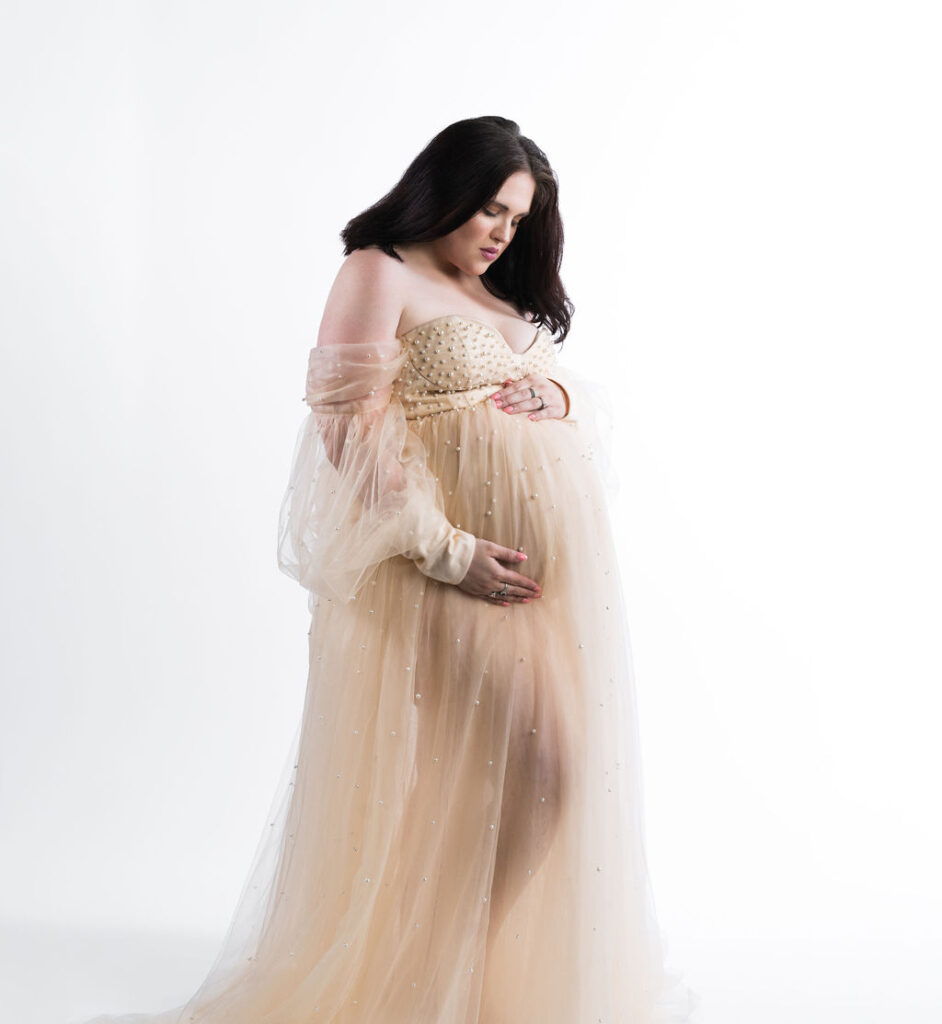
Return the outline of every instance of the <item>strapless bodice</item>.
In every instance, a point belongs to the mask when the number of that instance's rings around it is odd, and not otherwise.
[[[550,335],[540,327],[529,347],[522,353],[514,352],[499,331],[491,325],[460,315],[445,315],[423,323],[398,336],[406,357],[393,388],[410,419],[448,410],[472,407],[484,401],[508,379],[519,379],[531,371],[547,375],[556,362],[555,346]]]

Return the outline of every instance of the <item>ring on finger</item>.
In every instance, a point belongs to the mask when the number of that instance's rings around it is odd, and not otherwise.
[[[537,394],[534,387],[530,386],[529,390],[532,398],[539,399],[541,403],[537,410],[539,411],[546,407],[546,403],[542,396]]]

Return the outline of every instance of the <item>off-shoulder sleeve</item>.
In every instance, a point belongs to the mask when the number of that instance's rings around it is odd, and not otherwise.
[[[428,468],[425,449],[417,435],[408,429],[403,407],[393,395],[393,385],[405,357],[398,340],[319,346],[310,352],[305,399],[311,410],[299,432],[288,485],[279,514],[278,567],[313,593],[344,602],[352,599],[370,572],[383,560],[399,554],[411,559],[426,576],[452,585],[464,579],[474,554],[475,536],[452,526],[444,514],[441,489]]]

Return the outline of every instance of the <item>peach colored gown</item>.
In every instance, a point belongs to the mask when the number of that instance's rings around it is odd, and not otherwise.
[[[442,316],[393,339],[312,349],[305,396],[311,410],[301,429],[280,522],[279,564],[311,592],[310,674],[299,732],[227,936],[209,976],[186,1004],[161,1014],[95,1018],[97,1022],[168,1024],[638,1024],[687,1020],[693,1000],[687,989],[665,974],[644,854],[641,780],[630,647],[610,525],[589,383],[557,364],[556,347],[541,329],[525,353],[515,354],[494,327],[460,316]],[[527,552],[520,570],[543,584],[543,598],[504,608],[467,595],[456,586],[470,563],[476,536]],[[486,399],[505,381],[531,370],[560,381],[571,397],[569,416],[538,421],[501,411]]]

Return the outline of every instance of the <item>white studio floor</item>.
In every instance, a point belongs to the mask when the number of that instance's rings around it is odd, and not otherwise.
[[[848,943],[840,946],[777,941],[772,937],[713,934],[701,941],[673,939],[670,960],[683,965],[688,982],[701,998],[694,1020],[699,1024],[935,1024],[942,1020],[942,984],[935,956],[928,951]],[[7,922],[0,926],[0,1020],[5,1024],[75,1024],[98,1013],[159,1011],[179,1004],[197,987],[215,954],[221,937],[189,933],[105,931]]]

